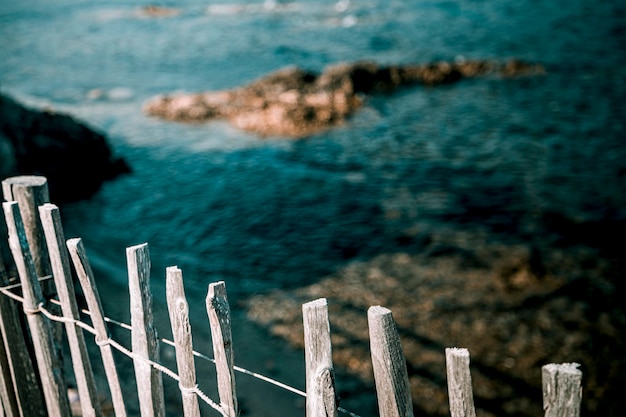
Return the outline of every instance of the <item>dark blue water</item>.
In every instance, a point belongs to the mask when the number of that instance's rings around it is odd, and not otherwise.
[[[230,291],[243,296],[276,287],[307,285],[353,260],[400,250],[418,250],[440,232],[494,239],[562,244],[564,235],[575,240],[577,227],[602,231],[626,220],[626,104],[626,5],[617,0],[531,1],[408,1],[378,0],[342,2],[324,1],[218,3],[214,1],[169,2],[179,13],[168,18],[151,18],[141,14],[142,1],[4,1],[0,7],[0,88],[34,106],[48,106],[75,115],[108,135],[116,153],[126,158],[135,172],[106,184],[92,200],[64,207],[66,228],[82,236],[95,258],[124,265],[124,247],[149,241],[156,271],[175,263],[183,268],[188,285],[204,289],[208,281],[226,279]],[[302,140],[261,139],[220,122],[188,126],[147,118],[141,113],[142,102],[159,93],[223,89],[238,86],[288,64],[319,71],[327,64],[366,59],[389,64],[414,63],[468,58],[505,59],[513,57],[545,64],[546,76],[513,79],[485,78],[437,88],[413,88],[368,99],[366,107],[343,126]]]

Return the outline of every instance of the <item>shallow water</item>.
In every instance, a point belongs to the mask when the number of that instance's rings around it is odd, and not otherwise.
[[[605,233],[623,230],[626,217],[626,104],[626,53],[626,6],[618,0],[530,1],[365,1],[229,2],[201,1],[171,2],[179,14],[165,18],[150,18],[141,14],[142,1],[11,1],[0,4],[0,88],[34,106],[47,106],[75,115],[108,135],[116,153],[126,158],[134,172],[107,183],[92,199],[62,207],[67,234],[83,236],[93,262],[113,280],[125,286],[124,247],[149,241],[153,264],[153,284],[162,291],[164,268],[175,263],[183,269],[190,296],[204,297],[208,281],[225,280],[234,300],[273,288],[309,285],[353,260],[396,251],[419,251],[432,237],[445,232],[463,239],[496,240],[528,242],[545,249],[551,245],[600,244]],[[288,64],[318,71],[338,61],[373,60],[387,64],[422,63],[440,59],[505,59],[513,57],[544,64],[546,76],[510,79],[488,77],[435,88],[413,87],[394,94],[369,97],[366,106],[344,125],[296,142],[279,138],[261,139],[220,122],[197,125],[183,125],[146,118],[140,105],[155,94],[223,89],[238,86]]]

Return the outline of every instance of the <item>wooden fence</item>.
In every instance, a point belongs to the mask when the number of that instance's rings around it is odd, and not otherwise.
[[[5,179],[2,184],[4,199],[3,208],[10,250],[18,277],[10,277],[0,256],[0,329],[3,341],[0,345],[0,416],[72,416],[58,345],[60,337],[66,337],[80,401],[80,413],[84,416],[103,416],[84,332],[92,333],[104,367],[114,416],[127,417],[125,398],[113,353],[117,350],[133,359],[137,393],[142,417],[165,416],[163,373],[178,382],[185,417],[200,417],[200,401],[209,404],[218,416],[236,417],[239,413],[234,370],[249,372],[237,367],[234,362],[230,310],[224,282],[210,283],[206,303],[212,338],[219,400],[213,402],[196,383],[195,357],[202,355],[193,350],[188,305],[184,291],[182,271],[174,266],[166,269],[167,304],[176,352],[177,373],[160,364],[157,338],[152,315],[152,296],[150,290],[150,259],[147,243],[127,248],[132,343],[129,349],[111,338],[91,267],[81,238],[65,240],[58,207],[49,203],[46,178],[29,176]],[[413,411],[406,364],[391,310],[381,306],[371,306],[368,311],[371,355],[381,417],[413,416]],[[356,414],[339,407],[335,386],[327,300],[322,298],[303,304],[306,375],[306,393],[277,382],[272,382],[306,396],[306,417],[336,416],[340,413]],[[545,417],[579,416],[582,374],[575,364],[549,364],[542,368]],[[450,411],[452,417],[475,417],[468,350],[448,347],[445,351]],[[75,296],[72,267],[82,289],[90,324],[82,320]],[[273,380],[260,376],[265,381]]]

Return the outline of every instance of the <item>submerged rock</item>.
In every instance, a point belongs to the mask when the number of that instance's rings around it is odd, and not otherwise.
[[[514,76],[544,73],[542,65],[530,64],[515,59],[504,64],[488,61],[440,62],[425,65],[381,66],[372,62],[342,63],[327,67],[320,75],[294,67],[283,68],[242,87],[229,90],[184,94],[165,95],[156,97],[146,103],[143,109],[147,114],[169,120],[183,122],[199,122],[219,118],[227,119],[236,127],[265,136],[280,136],[301,137],[339,124],[361,107],[367,94],[391,92],[402,86],[421,84],[431,86],[456,82],[464,78],[496,74],[509,77]]]
[[[102,183],[122,173],[129,172],[129,167],[123,159],[113,156],[105,136],[67,115],[46,111],[28,109],[10,97],[0,94],[0,178],[16,175],[39,175],[47,177],[51,195],[54,195],[57,202],[75,200],[87,197],[97,191]]]
[[[583,415],[617,415],[621,399],[626,365],[620,353],[624,351],[623,333],[626,323],[626,314],[622,304],[623,295],[617,292],[610,277],[623,277],[623,273],[594,249],[580,245],[569,248],[541,247],[520,243],[493,242],[476,237],[465,242],[441,235],[433,235],[433,241],[415,253],[407,252],[384,253],[368,259],[357,259],[329,276],[308,286],[292,289],[278,289],[251,297],[245,303],[249,318],[296,347],[304,348],[302,316],[302,304],[323,297],[327,299],[332,333],[333,362],[338,369],[347,370],[372,388],[359,387],[359,392],[343,392],[344,396],[358,396],[366,407],[374,394],[367,311],[370,306],[382,305],[392,310],[405,356],[415,415],[434,416],[449,416],[445,360],[445,347],[467,347],[471,355],[472,386],[478,417],[510,416],[527,417],[542,414],[541,367],[546,364],[574,362],[582,364],[584,398],[581,406]],[[360,415],[378,415],[375,410],[353,409]]]

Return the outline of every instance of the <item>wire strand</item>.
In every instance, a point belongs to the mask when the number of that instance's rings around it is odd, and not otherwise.
[[[157,362],[151,360],[142,356],[137,355],[113,339],[109,338],[104,341],[96,341],[96,345],[108,344],[126,356],[134,360],[136,359],[149,364],[157,370],[175,380],[180,384],[180,377],[173,371]],[[86,323],[69,317],[61,316],[54,314],[46,309],[43,302],[39,304],[37,309],[29,313],[34,314],[41,313],[50,320],[69,324],[73,324],[83,329],[96,336],[96,332],[94,328]],[[233,369],[239,372],[271,384],[306,398],[306,392],[256,372],[234,365]],[[226,412],[216,403],[212,400],[197,386],[190,388],[181,388],[181,392],[193,392],[204,402],[224,416],[227,416]],[[22,287],[20,283],[5,286],[0,286],[0,293],[5,295],[23,304],[24,298],[10,291],[16,288]],[[121,328],[132,331],[132,326],[105,316],[104,320]],[[208,356],[197,351],[193,350],[193,355],[199,358],[216,364],[215,359]],[[360,417],[359,415],[352,412],[341,407],[337,407],[338,411],[351,417]],[[159,338],[160,341],[169,346],[176,348],[176,344],[171,340],[164,338]],[[48,299],[49,302],[56,305],[61,305],[60,301],[55,299]],[[91,316],[90,310],[85,309],[80,309],[81,313]],[[48,275],[39,279],[41,281],[52,278]]]
[[[162,373],[177,381],[180,385],[180,377],[173,371],[159,363],[144,357],[136,354],[113,339],[109,338],[106,343],[131,359],[145,362]],[[44,316],[53,321],[76,325],[96,336],[96,332],[94,328],[83,322],[69,317],[59,316],[51,312],[44,307],[42,301],[35,310],[26,313],[33,314],[42,313]],[[213,401],[197,386],[186,389],[186,392],[194,392],[200,399],[220,413],[222,416],[229,417],[222,407]],[[5,287],[0,287],[0,292],[22,303],[24,301],[23,297],[17,296]],[[60,305],[59,301],[55,299],[48,300],[54,304]],[[104,341],[96,341],[99,346]],[[89,311],[81,310],[84,313]]]

